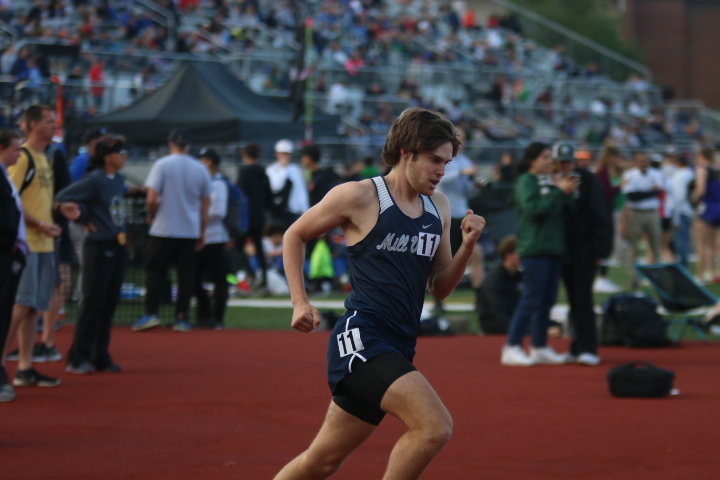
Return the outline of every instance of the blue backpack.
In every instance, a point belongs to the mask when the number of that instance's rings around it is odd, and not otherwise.
[[[222,177],[228,188],[228,200],[226,216],[224,217],[223,222],[231,238],[235,239],[242,235],[247,231],[249,223],[249,203],[247,197],[240,187],[230,181],[230,179],[223,175]]]

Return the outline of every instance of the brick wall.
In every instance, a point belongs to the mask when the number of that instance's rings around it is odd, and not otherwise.
[[[720,1],[700,0],[628,0],[626,14],[626,34],[636,40],[646,54],[646,62],[653,73],[655,83],[674,89],[676,98],[691,99],[700,99],[713,108],[720,108],[720,16]]]

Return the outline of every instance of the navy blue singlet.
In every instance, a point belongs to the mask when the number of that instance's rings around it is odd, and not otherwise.
[[[421,195],[425,211],[419,218],[411,218],[401,211],[392,198],[383,177],[374,177],[373,181],[377,191],[380,207],[377,223],[364,239],[349,248],[349,273],[352,290],[345,302],[347,312],[338,320],[331,335],[328,351],[328,378],[331,391],[352,369],[352,361],[365,361],[381,353],[399,352],[412,362],[419,331],[420,319],[428,279],[439,244],[442,232],[442,225],[438,211],[429,197]]]

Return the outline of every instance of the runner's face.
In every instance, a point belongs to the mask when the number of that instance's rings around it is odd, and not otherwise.
[[[409,162],[407,170],[407,177],[410,184],[418,193],[429,196],[433,194],[445,172],[446,165],[452,161],[453,150],[452,145],[449,141],[432,151],[419,153]]]

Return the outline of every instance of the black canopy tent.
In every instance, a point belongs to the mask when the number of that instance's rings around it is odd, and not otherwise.
[[[255,93],[239,80],[223,64],[213,63],[186,62],[182,65],[168,82],[155,92],[121,110],[87,120],[88,124],[102,126],[114,133],[125,135],[131,143],[153,145],[164,143],[169,132],[176,128],[183,128],[189,131],[193,143],[216,143],[248,140],[259,141],[286,138],[297,140],[304,138],[304,117],[294,122],[292,109]],[[321,115],[313,119],[313,133],[315,138],[338,135],[339,117],[331,115]]]

